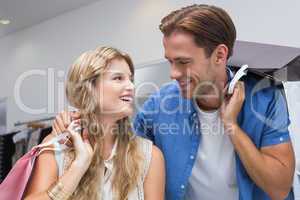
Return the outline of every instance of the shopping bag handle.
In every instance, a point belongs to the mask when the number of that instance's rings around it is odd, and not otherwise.
[[[43,152],[48,150],[55,151],[62,151],[66,149],[67,149],[71,148],[67,146],[66,143],[69,139],[69,137],[68,139],[69,133],[67,132],[63,132],[62,134],[58,135],[47,142],[40,144],[32,148],[37,149],[39,149],[38,155],[39,155]],[[55,147],[48,147],[50,146],[56,144],[54,143],[59,143],[60,140],[64,140],[64,142],[63,144],[59,144],[60,146],[59,148]]]

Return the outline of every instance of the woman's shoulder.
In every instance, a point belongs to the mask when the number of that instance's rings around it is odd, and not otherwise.
[[[149,146],[151,147],[153,145],[152,141],[146,138],[139,136],[136,135],[134,138],[135,141],[136,139],[137,144],[142,147]]]
[[[134,139],[137,141],[138,145],[143,151],[146,154],[150,155],[150,157],[154,157],[153,156],[157,157],[161,157],[163,156],[161,151],[158,147],[154,145],[152,141],[146,138],[140,136],[136,136]]]
[[[161,151],[158,147],[154,145],[152,141],[146,138],[144,138],[140,136],[136,136],[135,138],[140,148],[141,149],[145,159],[144,160],[144,179],[148,172],[151,167],[161,163],[164,163],[164,159],[163,155]]]

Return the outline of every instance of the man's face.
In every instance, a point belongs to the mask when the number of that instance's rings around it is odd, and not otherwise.
[[[216,83],[218,79],[218,74],[217,70],[218,68],[213,60],[214,60],[213,56],[207,57],[203,48],[198,47],[194,41],[193,36],[187,33],[175,31],[171,35],[163,37],[163,43],[165,51],[165,58],[169,60],[171,66],[170,73],[170,78],[178,81],[181,91],[182,96],[185,98],[191,98],[196,94],[201,96],[205,98],[206,95],[217,94],[211,91],[219,91],[218,87]]]

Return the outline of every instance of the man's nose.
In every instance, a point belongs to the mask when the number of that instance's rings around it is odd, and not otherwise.
[[[170,78],[173,79],[177,79],[181,77],[182,76],[182,72],[178,69],[179,68],[174,65],[171,65]]]

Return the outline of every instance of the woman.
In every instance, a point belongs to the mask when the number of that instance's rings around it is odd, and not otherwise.
[[[129,56],[109,47],[104,47],[82,54],[75,62],[69,71],[66,87],[67,98],[71,105],[79,109],[81,119],[74,121],[67,129],[70,134],[73,145],[73,150],[58,152],[44,152],[38,157],[34,171],[26,192],[25,200],[50,199],[64,199],[81,200],[85,199],[100,200],[109,200],[113,199],[120,200],[137,200],[141,199],[150,200],[159,200],[164,198],[164,186],[165,182],[164,161],[161,151],[148,140],[135,136],[132,132],[129,121],[129,116],[133,114],[133,101],[134,89],[133,80],[134,70],[132,62]],[[78,127],[84,127],[81,135]],[[48,136],[45,141],[50,140],[52,136]]]

